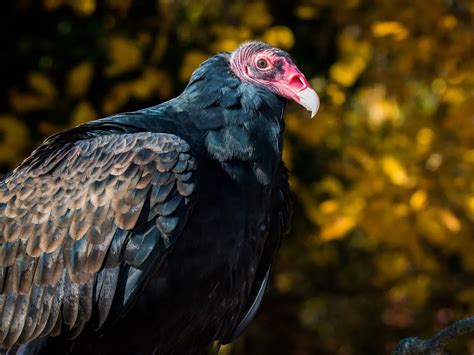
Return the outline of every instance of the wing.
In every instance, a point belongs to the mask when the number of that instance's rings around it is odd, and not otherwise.
[[[99,311],[99,328],[108,316],[112,303],[119,303],[125,309],[141,286],[150,270],[154,270],[182,231],[197,194],[197,173],[196,162],[187,143],[174,135],[149,133],[95,135],[69,144],[63,138],[60,145],[47,147],[48,141],[18,168],[0,182],[0,345],[4,347],[27,342],[45,335],[57,335],[65,325],[71,337],[77,336],[91,316],[93,308]],[[122,290],[117,290],[119,275],[121,280],[126,279]]]

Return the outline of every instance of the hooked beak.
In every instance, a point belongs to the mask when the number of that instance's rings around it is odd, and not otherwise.
[[[294,66],[289,66],[291,67],[286,68],[287,77],[285,86],[285,90],[287,93],[287,97],[292,99],[298,103],[311,112],[311,119],[315,116],[318,111],[320,105],[320,101],[318,96],[316,92],[312,89],[309,83],[303,74]]]
[[[299,99],[299,104],[300,104],[309,111],[311,112],[311,118],[313,118],[319,110],[320,102],[319,98],[316,92],[309,86],[296,93]]]

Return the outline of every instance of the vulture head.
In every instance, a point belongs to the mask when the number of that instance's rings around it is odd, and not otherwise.
[[[230,59],[230,67],[234,74],[242,81],[263,88],[283,97],[293,100],[301,105],[311,112],[311,117],[314,117],[319,108],[319,97],[311,87],[307,80],[294,63],[289,54],[279,49],[257,41],[251,41],[243,44],[232,53]]]

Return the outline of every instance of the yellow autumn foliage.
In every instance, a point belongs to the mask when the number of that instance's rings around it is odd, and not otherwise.
[[[384,21],[380,22],[376,22],[372,24],[371,29],[375,37],[393,36],[397,41],[401,41],[405,39],[409,34],[408,30],[402,23],[395,21]]]
[[[323,227],[322,231],[320,236],[323,240],[328,241],[340,238],[342,238],[347,235],[347,233],[353,229],[357,222],[352,216],[346,216],[342,215],[337,217],[327,225]]]
[[[89,61],[83,61],[76,66],[68,73],[67,78],[67,85],[66,89],[69,96],[75,98],[84,96],[87,92],[93,78],[94,72],[93,64]]]
[[[256,1],[254,2],[250,2],[244,6],[241,15],[241,20],[243,24],[251,29],[258,30],[265,29],[273,22],[273,18],[269,11],[266,1]]]
[[[43,97],[47,99],[53,99],[57,96],[57,92],[53,82],[51,81],[49,77],[41,73],[37,72],[30,72],[27,79],[29,85],[33,91],[37,93],[38,95]]]
[[[283,157],[291,171],[290,183],[295,199],[292,233],[284,238],[273,267],[273,278],[261,310],[244,338],[221,349],[226,355],[263,354],[389,354],[399,339],[410,335],[425,337],[455,319],[474,314],[474,288],[471,280],[474,267],[474,64],[472,32],[474,9],[468,0],[399,2],[378,0],[369,6],[361,0],[340,1],[310,0],[292,2],[203,0],[159,0],[150,2],[135,0],[45,0],[15,2],[0,7],[11,20],[0,60],[0,167],[4,173],[13,168],[48,135],[92,119],[154,105],[179,94],[199,64],[217,51],[231,51],[245,41],[258,39],[288,50],[321,98],[321,110],[311,121],[303,108],[289,101],[285,117],[286,130]],[[472,340],[452,344],[452,354],[472,353]],[[41,19],[41,28],[35,27],[33,19]]]
[[[283,26],[273,26],[266,30],[263,36],[262,40],[270,45],[278,47],[285,50],[289,50],[293,47],[294,43],[294,37],[293,33],[289,27]]]
[[[110,65],[105,70],[106,74],[110,76],[115,76],[138,68],[141,63],[141,51],[135,42],[131,39],[121,36],[116,36],[111,38],[108,44],[108,49],[110,57]]]
[[[70,121],[72,126],[77,126],[93,119],[99,118],[98,117],[98,115],[91,103],[86,101],[79,102],[72,112]]]
[[[182,66],[180,70],[180,80],[184,82],[188,81],[192,73],[202,62],[208,58],[208,56],[206,53],[199,51],[191,51],[187,53],[184,58]],[[234,46],[234,44],[231,45]]]
[[[23,122],[10,115],[0,115],[0,137],[2,137],[0,144],[0,164],[6,164],[10,165],[15,164],[20,160],[23,154],[29,138],[28,135],[28,128]]]

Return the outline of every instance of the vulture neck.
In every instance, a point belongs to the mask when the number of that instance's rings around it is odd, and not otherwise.
[[[182,94],[174,100],[173,106],[193,116],[184,118],[183,126],[187,125],[187,120],[191,120],[193,129],[201,132],[202,141],[198,145],[205,148],[205,154],[213,160],[217,160],[228,174],[234,179],[242,182],[254,179],[259,183],[266,185],[271,183],[281,159],[283,131],[284,131],[283,115],[286,99],[262,88],[241,81],[230,69],[230,53],[221,53],[211,58],[205,62],[194,72],[188,85]]]

